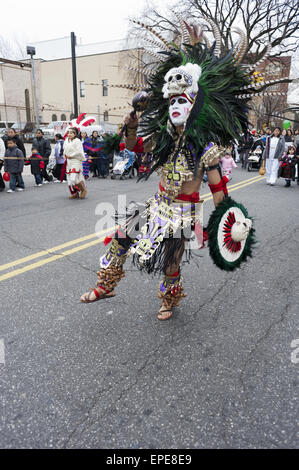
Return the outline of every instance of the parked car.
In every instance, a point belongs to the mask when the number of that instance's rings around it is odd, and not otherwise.
[[[40,128],[43,132],[44,133],[44,137],[50,141],[51,142],[55,142],[55,133],[54,129],[52,129],[46,126],[42,126],[41,124]]]
[[[5,129],[10,128],[16,123],[13,121],[0,121],[0,129]]]
[[[0,128],[0,138],[2,138],[6,135],[7,135],[8,128]]]

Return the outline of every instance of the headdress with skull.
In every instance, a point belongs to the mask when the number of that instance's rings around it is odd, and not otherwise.
[[[179,95],[185,93],[189,95],[198,93],[198,81],[201,75],[201,67],[196,64],[188,63],[179,67],[170,69],[164,77],[165,83],[162,89],[164,98],[168,98],[173,95]]]

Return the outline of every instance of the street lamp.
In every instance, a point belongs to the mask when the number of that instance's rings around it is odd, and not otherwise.
[[[31,63],[32,67],[31,66],[32,74],[33,92],[34,100],[34,104],[36,119],[37,128],[41,127],[40,126],[39,113],[37,97],[36,88],[36,83],[35,74],[34,61],[33,57],[36,53],[35,47],[29,46],[27,46],[26,51],[27,49],[27,54],[30,55],[31,59]]]

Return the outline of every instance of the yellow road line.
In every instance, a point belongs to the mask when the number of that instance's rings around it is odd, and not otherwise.
[[[93,233],[70,241],[51,248],[46,250],[41,251],[16,260],[2,265],[0,265],[0,271],[2,271],[38,258],[49,255],[53,252],[55,252],[65,248],[96,237],[105,233],[109,233],[110,229],[112,232],[113,227],[97,233]],[[242,185],[248,181],[253,181],[257,180],[262,177],[258,176],[239,182],[229,186],[228,189],[232,190],[231,188]],[[210,195],[210,192],[202,195],[203,198]]]
[[[104,240],[105,237],[83,244],[59,254],[55,255],[18,269],[12,271],[4,275],[0,276],[0,282],[18,275],[63,258],[72,254],[83,250],[100,243]],[[7,264],[0,266],[0,270],[8,269],[9,268],[42,256],[48,255],[55,251],[81,242],[103,234],[111,233],[116,227],[111,227],[99,232],[95,233],[70,241],[47,250],[42,251],[17,260]],[[228,188],[230,192],[243,188],[265,178],[259,175],[259,176],[245,180],[230,186]],[[204,199],[204,201],[208,201],[212,199],[212,195]],[[203,198],[209,195],[211,193],[208,193],[202,196]]]
[[[238,187],[243,185],[244,184],[248,182],[256,182],[264,177],[260,176],[259,174],[258,176],[244,180],[240,181],[237,183],[230,185],[227,186],[228,191],[232,191],[233,190],[232,188]],[[210,192],[202,195],[201,194],[201,198],[205,198],[206,196],[210,196],[211,193]]]
[[[15,270],[1,276],[0,277],[0,282],[2,281],[18,275],[55,261],[59,260],[67,256],[85,249],[100,243],[104,240],[105,237],[93,241],[76,247],[70,250],[65,251],[60,254],[44,259],[37,262]]]
[[[50,255],[51,253],[76,244],[101,235],[111,232],[116,227],[110,227],[106,229],[99,232],[84,236],[76,239],[54,247],[47,250],[43,250],[34,254],[28,256],[8,263],[0,266],[0,272],[14,266],[21,264],[46,255]]]
[[[252,184],[258,181],[259,180],[254,180],[256,181],[249,181],[248,183],[234,187],[235,188],[227,188],[231,191],[230,192],[240,189],[242,189],[242,188]],[[211,196],[205,199],[204,200],[205,202],[210,200],[214,197]],[[265,176],[260,176],[260,180],[266,179],[265,178]]]

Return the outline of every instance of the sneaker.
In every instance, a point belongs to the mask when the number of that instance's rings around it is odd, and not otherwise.
[[[19,192],[24,191],[24,188],[17,187],[16,190],[17,191]]]
[[[67,181],[63,180],[62,183],[67,183]]]
[[[54,179],[54,183],[60,183],[60,180],[56,179],[55,181]]]
[[[11,189],[7,190],[7,193],[14,193],[15,191]]]
[[[41,183],[36,185],[38,187],[40,187],[44,184]]]
[[[42,183],[45,184],[49,184],[49,181],[46,180]]]

